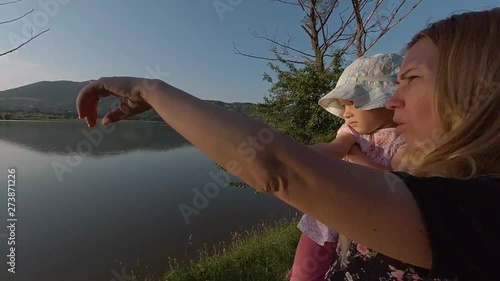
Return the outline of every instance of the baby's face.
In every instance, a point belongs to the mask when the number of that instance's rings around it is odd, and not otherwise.
[[[357,132],[363,134],[368,134],[374,131],[379,129],[392,127],[396,127],[396,123],[392,120],[393,118],[394,111],[384,108],[380,108],[369,110],[363,110],[355,108],[353,102],[349,100],[344,100],[339,100],[340,104],[344,107],[344,112],[343,117],[347,124],[353,128]]]

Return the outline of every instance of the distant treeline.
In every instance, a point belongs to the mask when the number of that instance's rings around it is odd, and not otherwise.
[[[56,119],[77,119],[77,114],[73,109],[69,109],[64,112],[44,112],[35,107],[28,110],[2,110],[0,107],[0,120],[33,120]],[[209,102],[246,116],[253,117],[254,112],[252,103],[227,103],[219,101],[209,101]],[[131,120],[154,121],[162,121],[162,119],[155,110],[151,110],[131,118]],[[102,110],[98,112],[99,118],[102,118],[107,113]]]

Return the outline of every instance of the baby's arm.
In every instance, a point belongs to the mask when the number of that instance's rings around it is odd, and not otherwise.
[[[350,150],[348,156],[350,161],[354,163],[372,168],[373,168],[386,171],[391,171],[391,167],[386,166],[379,164],[376,163],[363,153],[360,148],[359,145],[354,145]]]
[[[340,159],[346,156],[351,148],[355,143],[355,139],[353,135],[348,133],[339,133],[333,141],[329,143],[319,143],[308,146],[314,150],[332,157]]]

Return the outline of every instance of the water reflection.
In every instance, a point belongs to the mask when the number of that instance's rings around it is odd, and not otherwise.
[[[0,122],[0,183],[6,183],[7,168],[16,166],[18,185],[16,203],[19,226],[17,230],[18,272],[10,280],[67,280],[78,281],[118,279],[112,274],[113,269],[121,273],[122,266],[131,271],[139,259],[153,271],[161,274],[167,267],[168,256],[196,255],[196,251],[203,243],[229,238],[231,232],[241,227],[247,228],[271,217],[280,217],[290,212],[290,207],[274,197],[255,193],[251,190],[226,187],[221,187],[217,196],[209,198],[199,207],[200,201],[197,196],[208,183],[215,183],[211,173],[219,173],[213,162],[170,128],[161,123],[124,122],[117,124],[113,132],[107,134],[103,133],[102,143],[93,146],[88,162],[83,160],[77,165],[69,165],[67,160],[72,157],[66,147],[76,148],[82,140],[92,141],[81,131],[85,128],[82,120],[75,121],[41,122]],[[196,207],[199,212],[190,216],[188,224],[179,209],[180,204]],[[7,244],[1,238],[7,231],[0,229],[0,264],[6,264]],[[0,220],[6,221],[7,201],[4,194],[0,194]],[[66,165],[59,179],[53,163]],[[0,280],[7,280],[2,276],[7,271],[0,271]],[[193,237],[188,248],[189,237]]]
[[[0,141],[20,146],[38,153],[65,155],[77,153],[80,155],[84,154],[93,157],[122,154],[137,151],[164,151],[192,145],[172,128],[160,122],[148,122],[124,121],[105,127],[100,125],[93,128],[87,128],[82,120],[69,120],[67,121],[41,122],[23,121],[0,121]]]

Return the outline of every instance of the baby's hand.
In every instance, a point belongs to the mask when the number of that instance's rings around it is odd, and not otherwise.
[[[365,156],[360,147],[359,144],[355,143],[356,144],[352,145],[348,153],[349,157],[356,156]]]
[[[387,167],[376,163],[371,160],[368,156],[363,153],[359,145],[356,143],[351,147],[347,156],[349,158],[350,162],[361,165],[377,169],[384,170],[390,170],[390,167]]]

